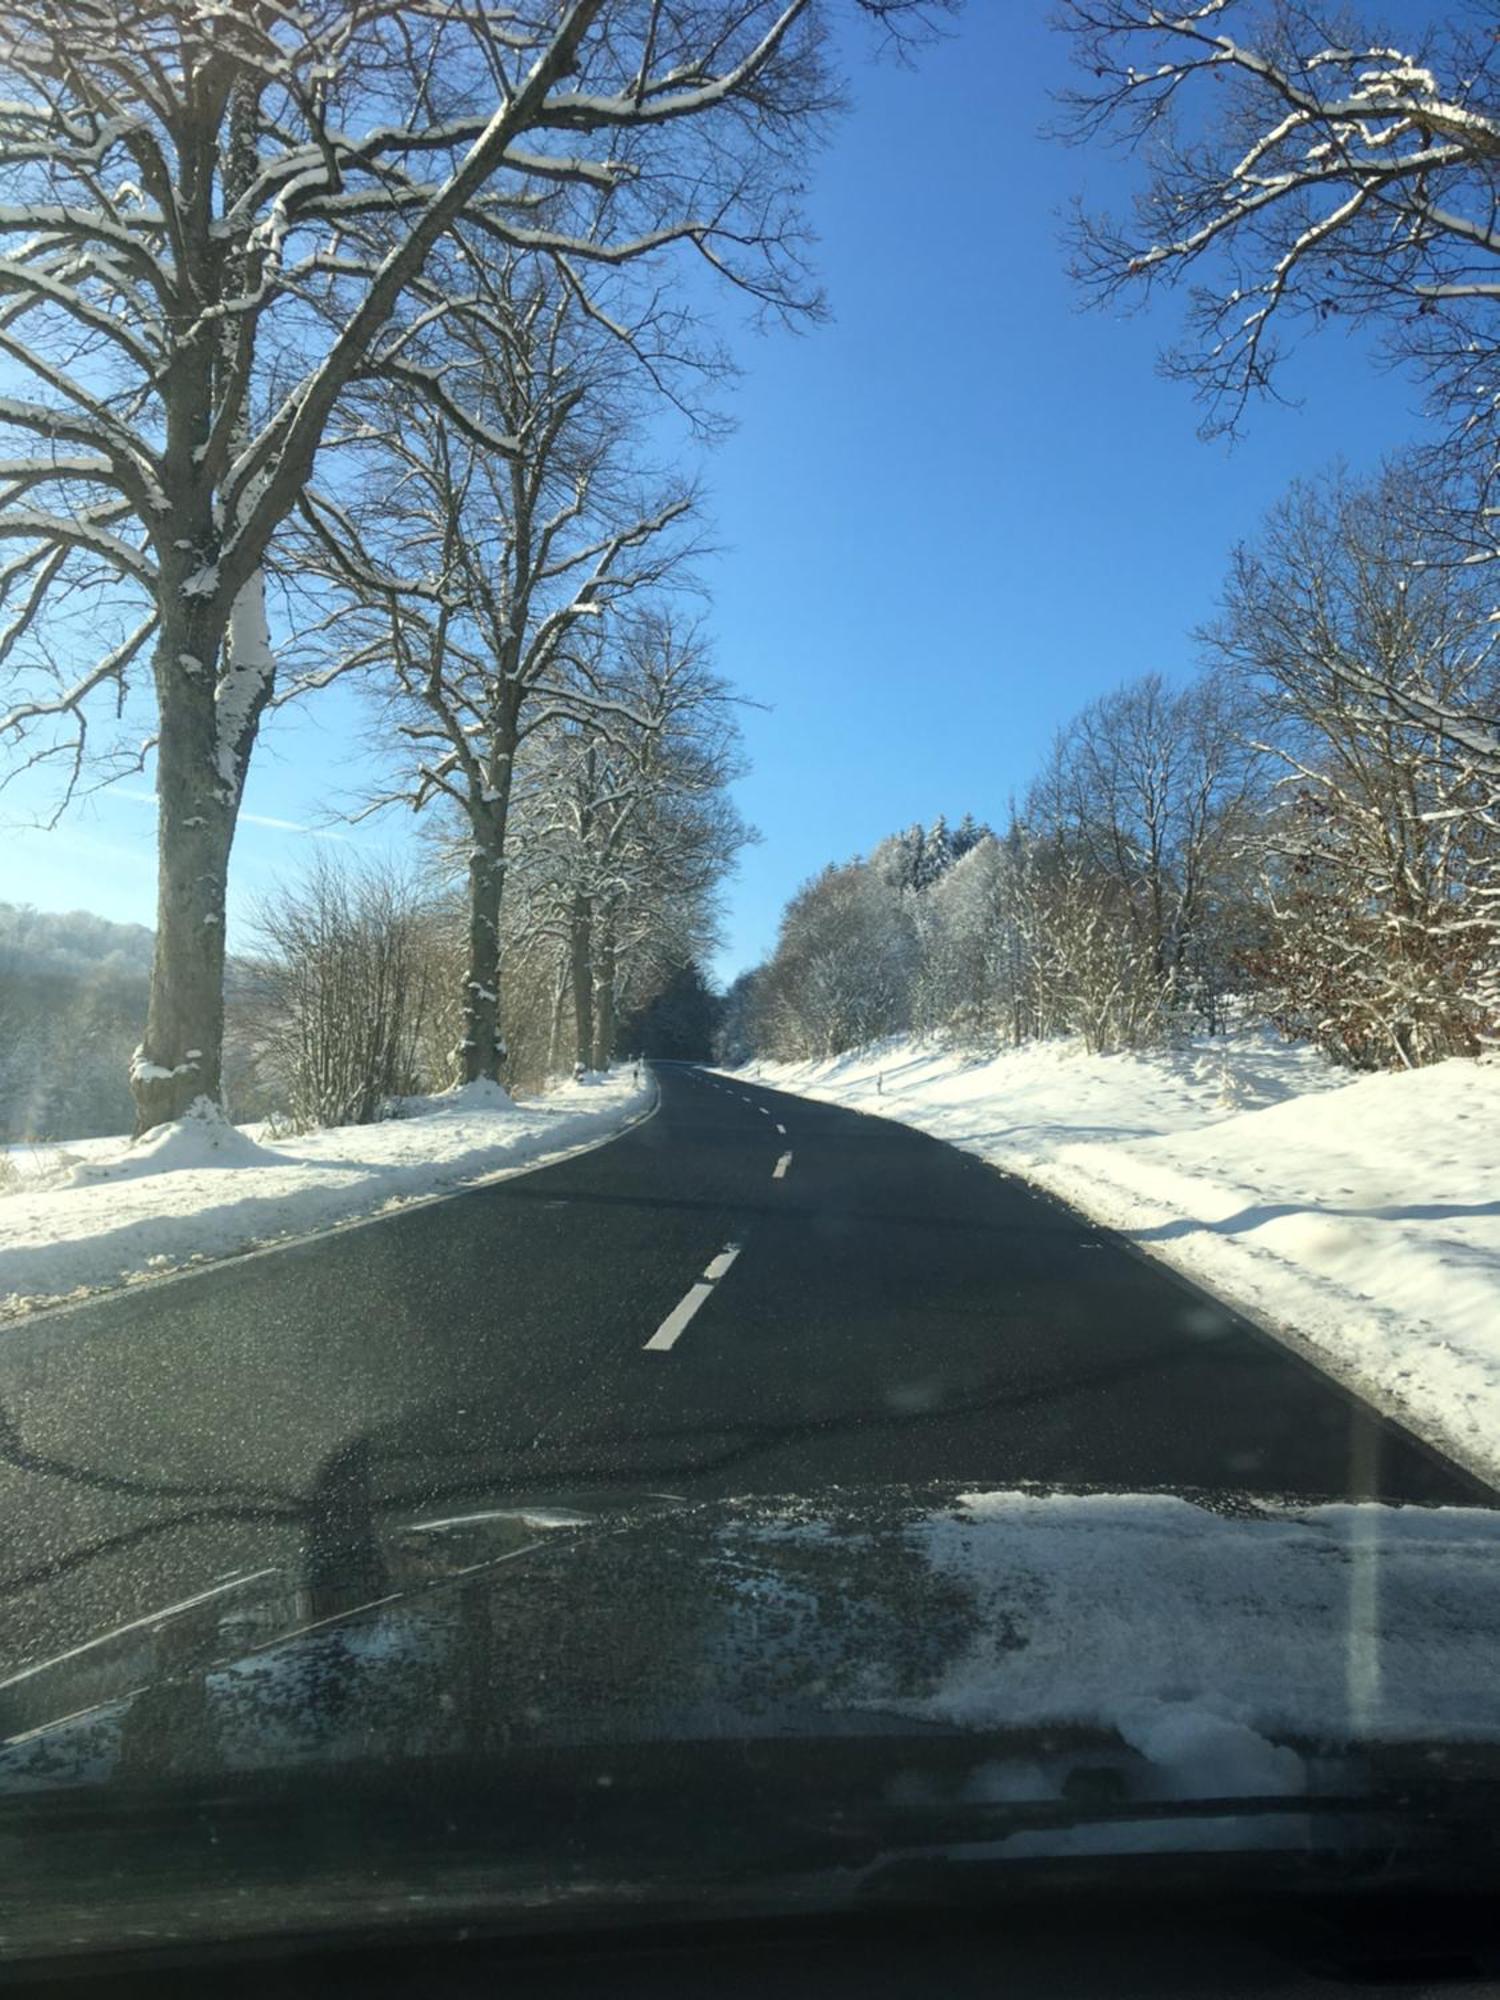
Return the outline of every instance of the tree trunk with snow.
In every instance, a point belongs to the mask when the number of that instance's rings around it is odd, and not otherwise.
[[[460,1074],[464,1083],[482,1079],[499,1081],[507,1053],[500,1007],[501,953],[500,932],[513,756],[513,745],[504,754],[483,795],[470,801],[471,846],[468,871],[468,949],[465,979]]]
[[[562,1028],[570,981],[567,955],[560,951],[556,972],[549,1029],[547,1060],[547,1075],[556,1075],[562,1039]]]
[[[499,936],[502,864],[493,842],[475,843],[470,856],[468,875],[468,948],[464,990],[463,1039],[460,1048],[460,1078],[465,1084],[482,1078],[498,1081],[506,1051],[500,1028],[499,995],[500,959]]]
[[[235,597],[225,633],[211,594],[193,590],[194,574],[184,566],[165,575],[155,672],[160,728],[157,750],[158,916],[146,1028],[130,1074],[138,1134],[182,1115],[200,1097],[217,1103],[221,1094],[224,1003],[225,920],[229,864],[246,765],[271,688],[272,670],[262,578],[258,572]]]
[[[216,733],[211,681],[207,669],[199,669],[199,686],[182,663],[186,649],[172,619],[162,637],[158,681],[163,688],[157,775],[158,819],[158,900],[156,934],[146,1029],[131,1070],[137,1134],[182,1115],[196,1098],[219,1095],[223,1032],[224,903],[234,824],[234,800],[224,798],[215,769]]]
[[[596,940],[594,952],[592,1004],[591,1067],[600,1072],[607,1071],[613,1059],[616,1031],[616,976],[617,954],[610,915],[606,911],[595,925]]]
[[[576,1059],[580,1066],[588,1068],[592,1062],[594,1034],[592,946],[592,907],[588,898],[581,896],[574,901],[570,937],[570,970],[574,1007]]]

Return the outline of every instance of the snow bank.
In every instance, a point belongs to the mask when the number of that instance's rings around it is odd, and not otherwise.
[[[91,1141],[52,1155],[30,1148],[19,1165],[17,1191],[0,1198],[0,1317],[157,1276],[187,1264],[323,1229],[424,1196],[547,1162],[620,1129],[648,1107],[655,1090],[621,1070],[584,1088],[565,1082],[544,1100],[518,1106],[498,1084],[475,1084],[406,1105],[406,1115],[377,1125],[337,1128],[278,1143],[257,1137],[214,1116],[190,1115],[134,1146],[123,1140]]]
[[[1067,1045],[1041,1044],[978,1061],[902,1040],[815,1065],[759,1064],[752,1073],[770,1085],[902,1120],[1034,1181],[1199,1279],[1289,1338],[1341,1378],[1487,1478],[1500,1474],[1500,1063],[1455,1061],[1418,1072],[1360,1077],[1334,1069],[1311,1051],[1252,1036],[1162,1054],[1090,1057]]]
[[[508,1109],[513,1107],[514,1100],[504,1086],[494,1079],[480,1077],[422,1101],[423,1107],[438,1112],[454,1110],[491,1109]]]
[[[127,1146],[118,1141],[95,1157],[71,1161],[63,1174],[51,1179],[51,1184],[78,1187],[169,1172],[215,1170],[283,1164],[279,1157],[227,1120],[213,1100],[199,1097],[182,1119],[160,1127],[137,1144]]]

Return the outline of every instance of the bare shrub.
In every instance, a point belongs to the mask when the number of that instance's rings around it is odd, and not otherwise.
[[[253,924],[257,953],[246,1002],[261,1079],[296,1129],[370,1123],[389,1113],[397,1101],[439,1080],[424,1071],[422,1056],[435,1001],[439,967],[433,912],[409,877],[388,866],[357,866],[320,854],[299,881],[261,902]]]

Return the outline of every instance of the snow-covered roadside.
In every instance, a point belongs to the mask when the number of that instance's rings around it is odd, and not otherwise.
[[[497,1085],[477,1084],[407,1106],[407,1115],[371,1126],[336,1128],[276,1143],[239,1128],[188,1118],[134,1147],[122,1140],[94,1141],[63,1149],[27,1149],[18,1160],[20,1190],[0,1197],[0,1318],[166,1274],[182,1267],[372,1215],[420,1198],[546,1163],[617,1132],[645,1112],[656,1098],[649,1078],[636,1085],[627,1069],[583,1082],[567,1082],[539,1102],[514,1103]]]
[[[1414,1073],[1351,1077],[1306,1049],[1243,1036],[1168,1054],[1095,1057],[1050,1043],[978,1060],[901,1040],[815,1064],[757,1064],[748,1073],[771,1086],[901,1120],[1028,1178],[1190,1274],[1312,1354],[1321,1364],[1485,1477],[1500,1478],[1500,1062],[1452,1062]]]

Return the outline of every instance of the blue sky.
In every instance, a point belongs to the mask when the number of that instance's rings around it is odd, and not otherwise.
[[[1179,324],[1173,299],[1132,320],[1084,310],[1066,276],[1060,226],[1072,194],[1103,204],[1123,193],[1128,170],[1115,154],[1069,150],[1041,136],[1067,74],[1067,47],[1030,0],[971,0],[951,37],[910,69],[851,61],[852,109],[816,166],[811,213],[835,321],[804,335],[736,333],[745,375],[732,399],[738,430],[704,465],[718,555],[706,568],[720,667],[754,703],[743,719],[752,772],[737,789],[742,811],[763,833],[730,887],[724,977],[767,952],[786,896],[825,862],[862,851],[895,827],[943,813],[997,819],[1028,780],[1057,725],[1094,695],[1144,671],[1188,672],[1191,628],[1212,612],[1228,553],[1293,477],[1339,456],[1361,470],[1417,431],[1417,391],[1339,333],[1315,341],[1286,378],[1304,406],[1259,409],[1236,447],[1201,442],[1190,392],[1156,377],[1154,355]],[[232,877],[231,944],[252,898],[302,862],[315,824],[358,783],[363,719],[353,696],[335,690],[274,721],[256,755]],[[9,827],[0,896],[149,923],[155,882],[148,782],[139,778],[46,835]],[[401,847],[408,825],[388,820],[347,834],[359,851]]]

